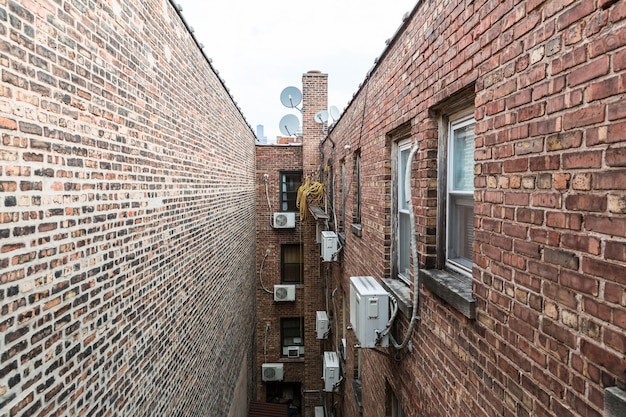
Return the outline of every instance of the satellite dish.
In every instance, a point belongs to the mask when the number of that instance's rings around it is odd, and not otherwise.
[[[340,116],[340,112],[338,108],[335,106],[331,106],[329,110],[330,114],[330,116],[334,121],[338,120]]]
[[[281,92],[280,99],[281,103],[286,107],[290,108],[294,108],[299,105],[302,100],[302,94],[300,90],[295,87],[291,86],[286,88]]]
[[[297,116],[291,114],[287,114],[280,119],[279,126],[280,130],[284,135],[289,136],[295,135],[299,127],[299,120]]]
[[[317,123],[324,123],[328,121],[329,114],[328,111],[324,110],[321,110],[315,114],[314,118]]]

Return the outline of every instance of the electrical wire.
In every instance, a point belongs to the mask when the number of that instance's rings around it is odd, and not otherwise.
[[[265,292],[270,293],[268,294],[273,294],[273,292],[266,288],[263,282],[262,277],[262,272],[264,264],[265,261],[270,252],[270,251],[269,247],[266,251],[261,263],[259,271],[259,278],[261,286]]]

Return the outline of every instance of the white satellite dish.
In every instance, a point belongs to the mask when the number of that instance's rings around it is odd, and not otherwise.
[[[302,100],[302,94],[300,90],[296,87],[291,86],[286,88],[281,92],[280,99],[281,103],[286,107],[291,108],[296,108],[297,104],[298,106]]]
[[[338,108],[335,106],[331,106],[329,110],[330,114],[330,117],[334,120],[332,121],[336,121],[338,120],[340,116],[340,112]]]
[[[315,114],[314,118],[317,123],[324,123],[328,121],[329,114],[327,110],[321,110]]]
[[[295,135],[299,127],[299,120],[297,116],[291,114],[287,114],[280,119],[279,126],[280,130],[284,135],[289,136]]]

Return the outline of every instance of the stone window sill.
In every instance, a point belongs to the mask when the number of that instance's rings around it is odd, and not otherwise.
[[[420,278],[424,286],[441,298],[466,317],[470,319],[476,319],[476,314],[475,307],[476,302],[472,293],[472,279],[446,270],[439,270],[431,269],[421,271]]]
[[[381,285],[390,293],[394,296],[398,303],[398,307],[400,311],[408,317],[412,317],[412,310],[413,304],[410,289],[408,285],[404,282],[398,279],[382,278],[381,281]]]

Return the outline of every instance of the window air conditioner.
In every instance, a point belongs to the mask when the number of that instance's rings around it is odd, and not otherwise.
[[[298,346],[291,346],[287,347],[287,357],[290,358],[298,358],[300,355],[300,347]]]
[[[324,410],[325,409],[321,406],[317,406],[315,407],[314,408],[314,417],[325,417]]]
[[[274,228],[295,228],[295,212],[274,212],[273,215],[273,224]]]
[[[325,339],[327,338],[330,326],[329,325],[329,321],[327,313],[324,311],[317,311],[316,324],[316,331],[317,339]]]
[[[263,363],[262,366],[262,381],[283,381],[283,363]]]
[[[274,285],[274,301],[280,302],[291,301],[295,301],[295,285]]]
[[[372,276],[350,277],[350,321],[361,348],[372,348],[377,346],[384,347],[388,347],[389,343],[389,338],[387,334],[378,342],[379,334],[385,330],[389,319],[389,294]]]
[[[337,248],[337,243],[338,239],[336,233],[332,231],[322,231],[322,241],[321,252],[322,258],[324,262],[330,262],[336,260]]]
[[[331,392],[335,391],[335,386],[339,381],[340,377],[339,362],[336,352],[324,352],[324,365],[323,370],[324,390],[326,392]]]

